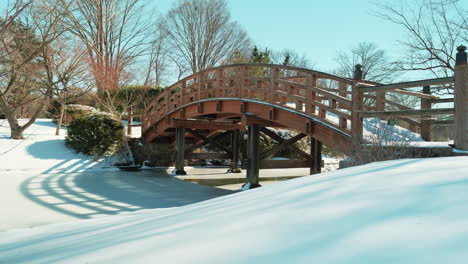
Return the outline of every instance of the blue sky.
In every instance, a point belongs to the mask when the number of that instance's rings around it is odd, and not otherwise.
[[[286,48],[294,50],[300,54],[305,54],[318,70],[329,71],[337,67],[334,60],[339,50],[348,50],[354,45],[361,41],[373,42],[386,51],[389,56],[394,57],[400,51],[395,42],[405,36],[399,27],[372,14],[373,2],[364,0],[330,0],[326,1],[308,0],[228,0],[232,18],[240,23],[247,31],[256,44],[262,47],[278,50]],[[174,0],[154,0],[152,4],[159,12],[164,13],[173,6]]]

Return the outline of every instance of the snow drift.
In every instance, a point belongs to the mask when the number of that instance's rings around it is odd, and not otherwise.
[[[377,163],[292,180],[183,207],[167,209],[145,210],[113,216],[0,233],[0,263],[226,263],[465,263],[468,258],[468,157],[410,159]]]

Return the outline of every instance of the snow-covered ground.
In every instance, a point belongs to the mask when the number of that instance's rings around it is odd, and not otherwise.
[[[382,162],[296,179],[179,208],[147,210],[107,217],[0,233],[0,263],[11,263],[210,263],[465,263],[468,258],[468,157],[417,159]]]
[[[106,160],[97,162],[91,157],[79,154],[64,145],[65,130],[61,128],[60,136],[55,136],[55,124],[48,119],[39,119],[30,127],[24,133],[25,140],[14,140],[10,139],[10,130],[7,120],[0,120],[0,177],[3,173],[22,172],[39,172],[43,173],[66,172],[80,172],[94,170],[117,170],[114,168],[110,168],[110,163]],[[20,123],[26,122],[28,120],[22,119]]]
[[[0,121],[0,194],[1,222],[11,223],[0,228],[0,263],[204,263],[465,263],[468,258],[468,157],[409,159],[376,163],[289,180],[248,191],[218,197],[228,192],[177,180],[166,175],[121,173],[102,163],[77,154],[63,146],[63,136],[53,136],[54,125],[46,120],[40,120],[25,133],[27,140],[19,141],[8,139],[8,128]],[[28,218],[40,219],[31,225]],[[21,230],[16,227],[34,227]]]
[[[53,223],[64,222],[79,219],[86,219],[143,209],[164,208],[185,205],[228,194],[233,192],[185,182],[170,176],[170,170],[144,171],[138,173],[121,171],[110,166],[116,157],[108,158],[98,161],[84,155],[78,154],[64,145],[65,130],[61,130],[61,136],[55,136],[55,124],[46,118],[35,122],[25,133],[25,140],[14,140],[9,138],[10,133],[8,123],[0,119],[0,206],[1,210],[0,225],[0,232],[15,228],[33,227]],[[27,120],[20,120],[21,124]]]

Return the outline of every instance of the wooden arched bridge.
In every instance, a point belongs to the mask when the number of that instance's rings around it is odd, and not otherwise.
[[[454,98],[441,98],[431,95],[431,88],[443,86],[454,90],[461,103],[455,103],[458,112],[468,115],[468,74],[465,49],[461,47],[457,56],[456,77],[442,78],[384,85],[363,80],[359,66],[357,66],[354,79],[348,79],[317,71],[281,65],[259,64],[244,64],[223,66],[210,69],[189,76],[172,85],[161,94],[145,109],[142,127],[142,134],[145,143],[167,140],[176,143],[176,173],[184,174],[184,159],[211,158],[222,158],[231,159],[231,171],[238,171],[237,165],[239,160],[239,131],[248,128],[247,176],[251,186],[258,186],[258,171],[260,167],[284,167],[311,166],[311,173],[320,172],[321,154],[321,143],[326,144],[343,153],[350,154],[358,148],[363,141],[363,117],[397,118],[408,123],[412,130],[420,132],[426,140],[430,140],[430,125],[436,123],[453,122],[453,120],[439,121],[430,117],[440,115],[454,115],[454,108],[434,108],[433,104],[454,102]],[[300,161],[275,161],[261,160],[272,156],[283,148],[289,148],[297,152],[304,158]],[[457,114],[456,125],[465,124],[457,135],[456,146],[468,150],[468,123],[465,117]],[[389,93],[413,96],[421,99],[417,109],[412,109],[390,98]],[[259,153],[258,146],[260,132],[272,138],[280,144],[264,153]],[[306,136],[311,137],[311,152],[307,153],[292,145],[298,140]],[[267,128],[284,128],[296,130],[299,134],[290,139],[283,139],[273,130]],[[191,153],[210,142],[226,153]],[[231,144],[223,145],[216,139],[231,134]],[[186,148],[184,138],[193,138],[192,144]],[[422,88],[421,92],[407,89],[416,87]],[[461,96],[456,93],[460,90],[465,91]]]

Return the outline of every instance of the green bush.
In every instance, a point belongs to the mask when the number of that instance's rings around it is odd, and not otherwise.
[[[124,140],[125,136],[123,125],[111,115],[106,113],[99,112],[97,113],[92,113],[88,115],[79,117],[71,122],[68,127],[65,140],[65,144],[76,150],[77,152],[81,152],[87,155],[98,156],[111,155],[116,152]]]

